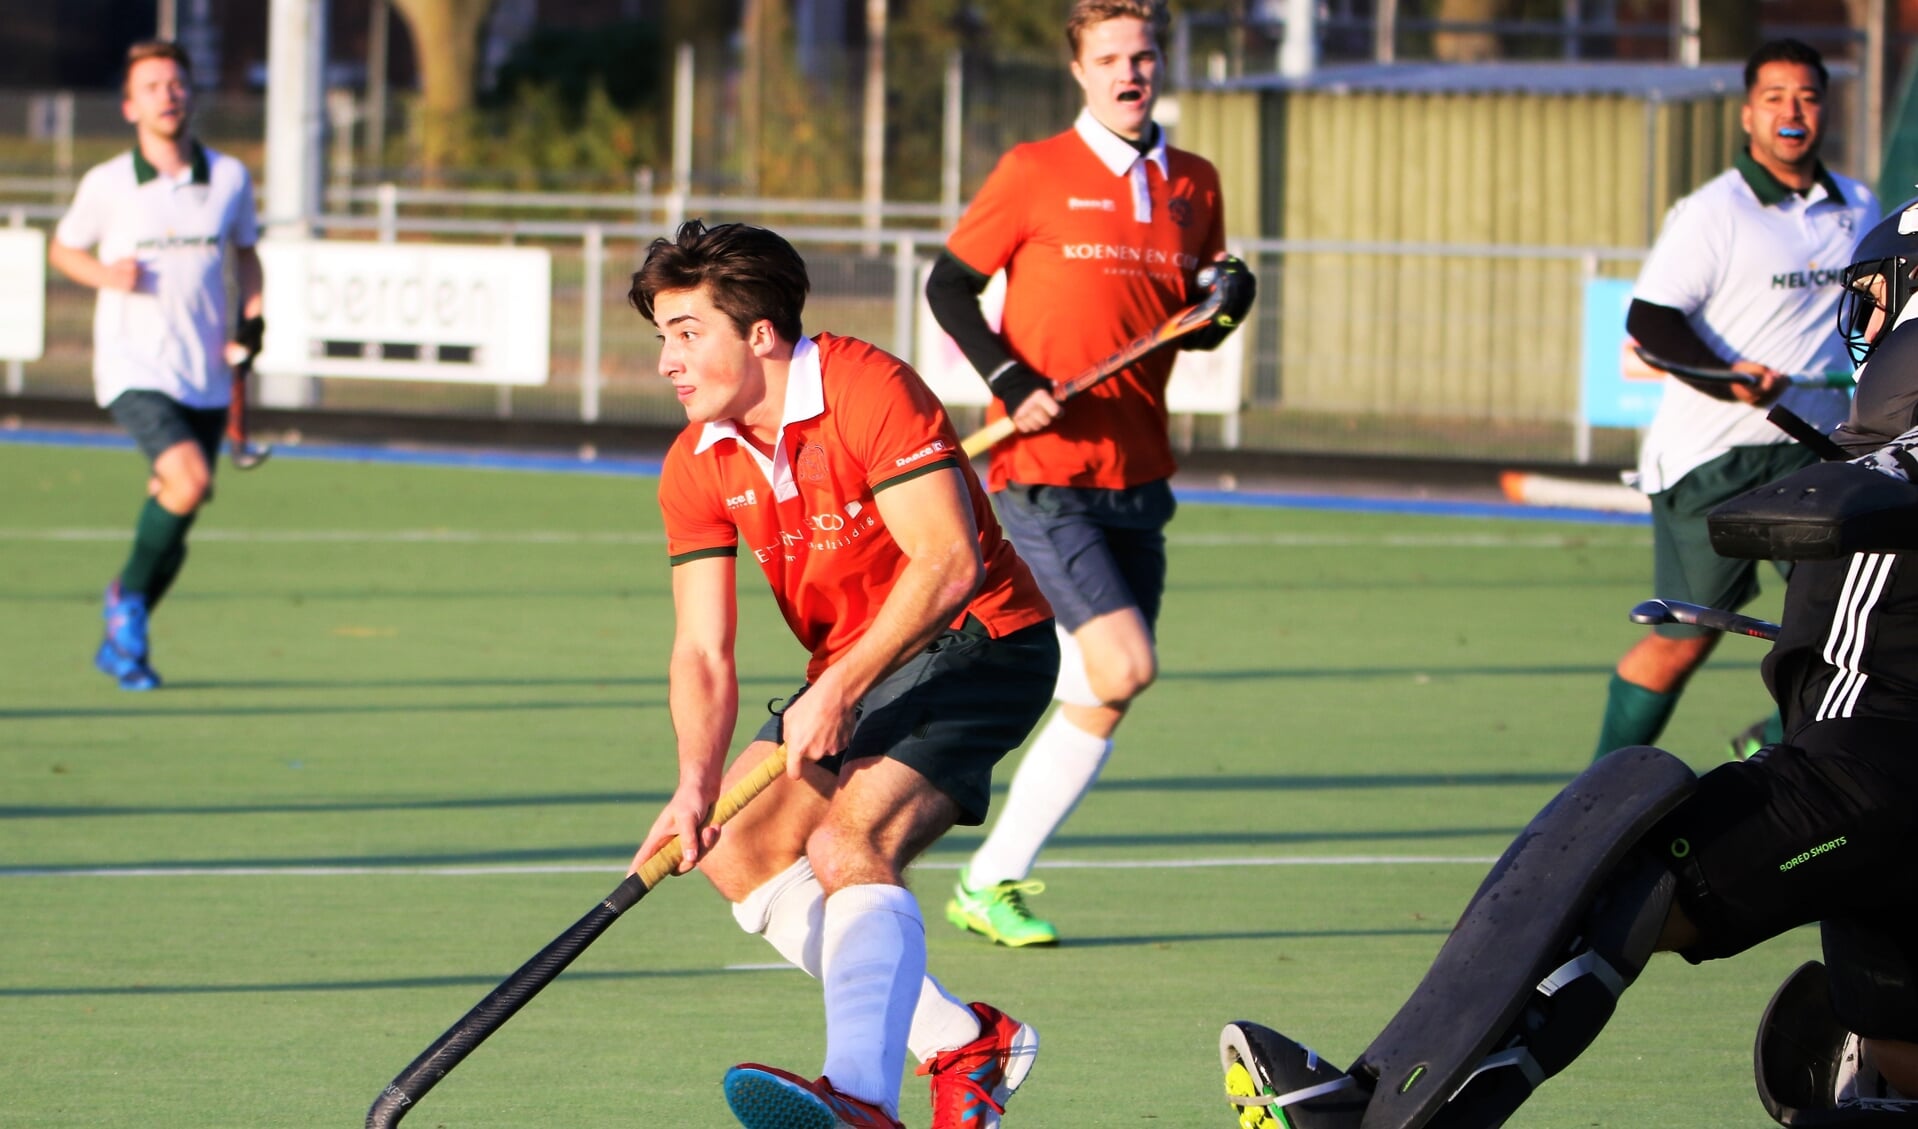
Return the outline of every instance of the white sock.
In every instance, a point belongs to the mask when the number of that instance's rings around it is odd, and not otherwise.
[[[907,1037],[907,1048],[916,1060],[923,1063],[938,1053],[962,1047],[978,1038],[983,1031],[977,1015],[964,1003],[946,991],[937,980],[928,975],[924,979]]]
[[[908,1031],[926,973],[925,931],[916,899],[904,888],[879,883],[846,887],[826,898],[824,918],[824,984],[827,1052],[822,1072],[840,1092],[878,1105],[896,1119]]]
[[[747,933],[760,934],[787,960],[817,980],[821,974],[825,894],[807,859],[802,857],[787,869],[761,885],[732,907],[736,921]]]
[[[766,882],[733,907],[734,916],[744,931],[762,935],[784,958],[816,979],[821,975],[825,895],[806,858],[801,858],[785,871]],[[982,1030],[976,1014],[929,974],[923,980],[907,1039],[907,1049],[921,1062],[940,1052],[964,1046],[977,1038]]]
[[[967,865],[965,880],[972,889],[1027,878],[1042,847],[1091,788],[1111,753],[1112,741],[1082,731],[1065,718],[1063,711],[1056,711],[1022,759],[993,829]]]

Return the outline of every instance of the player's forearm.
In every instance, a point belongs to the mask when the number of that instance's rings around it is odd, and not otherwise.
[[[957,540],[932,550],[918,549],[886,597],[867,632],[828,669],[834,688],[848,700],[855,700],[922,650],[962,612],[977,591],[984,574],[975,543]]]
[[[1728,363],[1697,334],[1683,311],[1634,298],[1628,308],[1626,327],[1628,334],[1645,350],[1659,357],[1682,364],[1705,368],[1724,368]],[[1729,401],[1735,399],[1730,391],[1693,386],[1713,398]]]
[[[979,304],[979,297],[987,281],[947,251],[936,261],[928,277],[926,291],[928,305],[938,323],[982,377],[988,378],[1015,358],[1001,337],[989,325]]]
[[[717,796],[738,711],[738,691],[735,665],[729,656],[705,654],[683,654],[676,652],[669,666],[669,710],[677,740],[680,784],[695,784],[704,795]]]
[[[48,246],[48,258],[50,264],[74,282],[97,290],[106,287],[108,278],[107,268],[97,257],[88,251],[64,245],[55,240],[50,240]]]
[[[261,317],[263,310],[263,270],[256,248],[243,248],[236,254],[235,268],[239,309],[243,318]]]

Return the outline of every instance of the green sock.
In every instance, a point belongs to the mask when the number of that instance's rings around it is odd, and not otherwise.
[[[196,515],[189,515],[185,520],[187,528],[182,530],[182,542],[163,557],[155,568],[147,595],[149,612],[156,607],[172,585],[182,568],[187,555],[185,535],[191,528]]]
[[[1782,743],[1784,736],[1782,717],[1779,711],[1774,710],[1763,724],[1761,740],[1765,746],[1773,745]]]
[[[176,515],[162,507],[155,499],[149,498],[140,512],[130,555],[120,575],[120,586],[123,593],[144,595],[151,601],[156,578],[169,558],[177,554],[183,559],[185,536],[193,521],[193,515]],[[176,573],[179,561],[175,561],[172,567]]]
[[[1618,748],[1653,743],[1662,731],[1675,708],[1679,695],[1674,692],[1657,692],[1627,681],[1615,672],[1609,685],[1606,708],[1594,760]]]

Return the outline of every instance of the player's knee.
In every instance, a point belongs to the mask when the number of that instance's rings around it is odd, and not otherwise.
[[[1705,635],[1671,638],[1654,633],[1647,636],[1645,644],[1653,661],[1664,665],[1675,673],[1688,673],[1706,659],[1716,640],[1715,636]]]
[[[1091,688],[1102,704],[1122,705],[1137,697],[1155,681],[1158,672],[1155,654],[1150,646],[1140,648],[1120,649],[1086,657],[1086,674]]]
[[[1616,672],[1627,682],[1661,693],[1680,691],[1690,677],[1706,660],[1716,641],[1715,635],[1686,638],[1671,638],[1649,633],[1631,648],[1617,665]]]
[[[828,895],[850,886],[880,882],[897,882],[897,876],[874,837],[863,829],[828,820],[815,829],[807,839],[806,856],[818,881]]]
[[[206,501],[211,485],[211,473],[205,465],[184,464],[159,475],[159,489],[155,497],[163,507],[176,514],[188,514],[198,509]]]
[[[727,901],[736,905],[744,900],[761,885],[760,876],[746,866],[732,846],[729,836],[722,834],[718,843],[701,858],[696,868]]]

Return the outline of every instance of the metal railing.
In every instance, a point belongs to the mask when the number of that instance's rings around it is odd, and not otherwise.
[[[1581,313],[1586,279],[1628,274],[1643,249],[1253,239],[1233,243],[1261,279],[1259,308],[1249,325],[1241,412],[1227,420],[1183,420],[1179,429],[1192,445],[1295,451],[1528,458],[1564,461],[1628,458],[1632,435],[1594,437],[1578,417]],[[668,215],[618,222],[553,218],[490,219],[402,214],[396,192],[370,214],[329,213],[316,224],[327,237],[541,244],[553,251],[551,377],[546,385],[528,388],[335,379],[308,382],[308,408],[618,424],[672,425],[684,418],[668,387],[654,376],[658,356],[652,328],[626,305],[627,279],[652,239],[669,233]],[[944,231],[911,227],[781,226],[779,230],[806,254],[814,285],[806,326],[865,338],[911,360],[919,325],[921,272],[943,245]],[[8,396],[89,397],[91,293],[55,275],[49,279],[46,356],[33,364],[9,366]],[[18,204],[8,210],[13,223],[55,219],[60,209]]]

